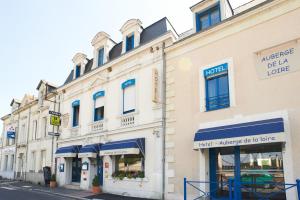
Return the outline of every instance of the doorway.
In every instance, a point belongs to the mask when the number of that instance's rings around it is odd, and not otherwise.
[[[75,157],[73,158],[72,159],[72,182],[79,183],[81,179],[81,171],[82,163],[81,158]]]
[[[210,178],[211,182],[210,187],[211,191],[215,191],[213,196],[217,198],[228,197],[229,193],[229,188],[227,184],[230,179],[234,179],[233,189],[235,194],[236,195],[243,199],[258,199],[256,195],[259,193],[264,196],[272,193],[276,194],[270,199],[285,199],[285,193],[281,191],[276,183],[284,183],[283,159],[282,154],[282,143],[272,143],[274,144],[253,145],[230,147],[213,148],[209,150],[210,164]]]

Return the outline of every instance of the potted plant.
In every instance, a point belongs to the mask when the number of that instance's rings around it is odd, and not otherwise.
[[[99,180],[99,178],[96,174],[92,182],[92,192],[95,194],[99,194],[101,191]]]
[[[57,186],[56,181],[56,175],[54,174],[52,174],[50,181],[50,188],[55,188]]]

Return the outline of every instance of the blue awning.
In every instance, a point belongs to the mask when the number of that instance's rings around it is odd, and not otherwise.
[[[78,157],[91,157],[96,158],[99,151],[100,151],[101,143],[97,143],[99,144],[94,144],[86,145],[81,148],[79,152]]]
[[[131,139],[119,141],[109,142],[101,145],[100,151],[100,155],[102,156],[107,155],[117,155],[132,154],[136,154],[143,153],[141,154],[145,155],[145,138],[138,138],[134,139]]]
[[[281,142],[285,141],[284,130],[284,125],[283,118],[274,118],[270,119],[230,125],[211,128],[201,129],[196,132],[194,139],[194,149],[204,148],[208,148],[226,146],[233,146],[253,144],[266,143],[277,142]]]
[[[56,157],[76,157],[79,152],[81,148],[81,145],[71,145],[73,146],[69,146],[58,148],[55,154],[56,154]]]

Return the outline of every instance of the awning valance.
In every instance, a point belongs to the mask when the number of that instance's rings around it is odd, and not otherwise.
[[[136,154],[143,153],[141,154],[145,155],[145,138],[137,138],[135,139],[131,139],[119,141],[109,142],[101,145],[100,152],[100,156],[109,155],[119,155],[132,154]]]
[[[69,146],[58,148],[55,154],[56,154],[56,157],[76,157],[79,152],[81,148],[81,145],[71,145],[73,146]]]
[[[96,158],[98,153],[100,150],[101,143],[97,143],[99,144],[92,144],[83,146],[80,150],[78,156],[80,158],[85,157],[89,157]]]
[[[285,142],[284,125],[283,118],[275,118],[271,119],[250,122],[230,125],[210,128],[202,129],[198,130],[195,135],[194,140],[194,149],[205,148],[210,148],[228,146],[234,146],[265,143],[281,142]]]

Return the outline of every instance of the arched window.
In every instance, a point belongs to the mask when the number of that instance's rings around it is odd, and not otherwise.
[[[94,121],[98,121],[104,119],[104,101],[105,91],[98,91],[100,92],[96,92],[93,96],[94,104]]]
[[[79,116],[80,106],[80,102],[81,101],[77,100],[73,102],[72,105],[73,115],[72,126],[75,127],[79,125]]]
[[[135,100],[136,100],[135,95],[136,90],[135,89],[135,79],[130,79],[122,83],[123,97],[123,114],[124,114],[136,111],[135,110],[136,103]]]

